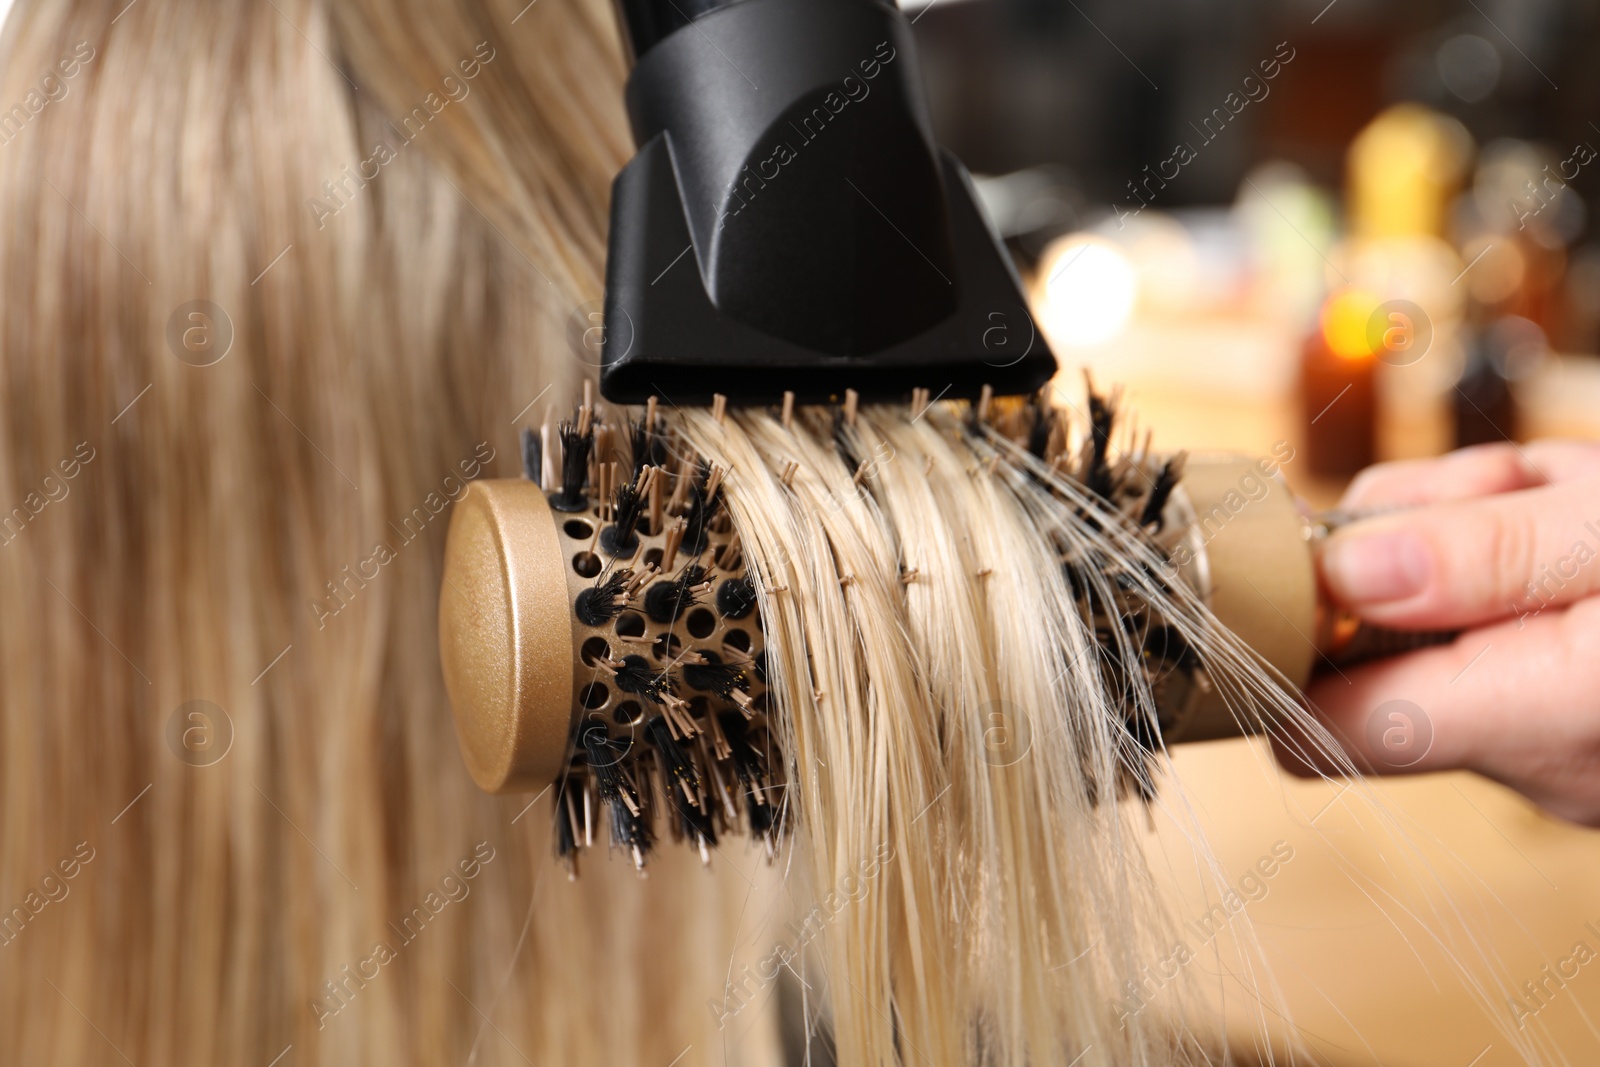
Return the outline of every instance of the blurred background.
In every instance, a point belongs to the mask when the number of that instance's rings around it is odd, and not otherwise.
[[[1471,0],[1396,4],[1359,0],[946,0],[913,10],[939,137],[979,176],[982,198],[1029,279],[1041,324],[1065,359],[1125,383],[1177,445],[1254,445],[1267,418],[1270,438],[1305,441],[1299,487],[1320,499],[1337,490],[1339,478],[1373,460],[1438,453],[1456,444],[1596,430],[1600,383],[1600,241],[1589,206],[1600,190],[1600,70],[1591,59],[1600,40],[1600,5],[1590,0]],[[1166,400],[1178,395],[1180,419],[1201,395],[1217,406],[1199,427],[1167,419]]]
[[[1296,449],[1283,475],[1314,506],[1332,506],[1353,472],[1374,461],[1439,454],[1462,444],[1556,436],[1600,437],[1600,0],[947,0],[910,2],[939,139],[967,163],[1025,278],[1037,321],[1068,369],[1088,368],[1102,386],[1120,382],[1158,447],[1269,452],[1281,441]],[[1399,824],[1381,823],[1336,785],[1282,781],[1262,747],[1242,742],[1193,746],[1177,755],[1178,774],[1227,874],[1237,878],[1281,840],[1297,851],[1248,914],[1294,1016],[1268,1021],[1310,1045],[1318,1062],[1475,1066],[1520,1062],[1509,1035],[1531,1040],[1556,1062],[1600,1063],[1600,965],[1555,984],[1543,978],[1583,944],[1600,951],[1600,837],[1556,822],[1497,786],[1464,775],[1387,781],[1373,788]],[[1471,913],[1488,933],[1508,987],[1471,993],[1449,962],[1464,946],[1438,943],[1418,922],[1438,907]],[[1166,863],[1189,850],[1175,824],[1158,816],[1151,852],[1180,917],[1207,908],[1202,879]],[[1251,976],[1231,976],[1222,951],[1223,1019],[1240,1035],[1258,1015]]]

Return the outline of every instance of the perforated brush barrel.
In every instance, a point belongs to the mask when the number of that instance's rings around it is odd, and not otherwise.
[[[570,859],[605,833],[642,865],[660,823],[704,854],[731,828],[766,837],[777,831],[782,765],[768,732],[761,621],[736,535],[720,507],[720,470],[690,467],[674,475],[643,462],[624,480],[615,463],[596,463],[594,480],[583,474],[548,493],[531,479],[474,481],[456,507],[449,533],[440,609],[441,656],[465,763],[480,788],[499,793],[557,788],[557,849]]]

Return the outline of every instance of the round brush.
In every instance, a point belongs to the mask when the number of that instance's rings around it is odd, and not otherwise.
[[[642,867],[661,827],[708,858],[720,835],[740,829],[771,843],[783,827],[784,760],[769,728],[759,599],[721,494],[727,472],[700,459],[667,429],[653,402],[634,420],[609,416],[588,397],[571,420],[524,435],[524,479],[473,481],[451,517],[440,609],[441,654],[465,762],[476,782],[488,792],[556,790],[556,845],[575,871],[578,852],[595,844],[604,822],[609,841]],[[1092,394],[1079,446],[1068,448],[1065,416],[1039,395],[1026,402],[979,399],[960,432],[1004,436],[1097,496],[1167,564],[1168,580],[1182,583],[1289,686],[1306,683],[1318,662],[1342,663],[1431,638],[1391,635],[1388,644],[1318,603],[1313,546],[1329,526],[1301,506],[1266,462],[1232,455],[1156,456],[1129,431],[1125,448],[1113,450],[1117,401]],[[1142,671],[1157,708],[1154,723],[1130,706],[1125,717],[1127,749],[1149,756],[1172,744],[1235,736],[1262,725],[1230,706],[1176,628],[1131,592],[1113,606],[1085,594],[1082,607],[1114,669]],[[1151,797],[1156,786],[1148,759],[1135,759],[1123,784]],[[1137,644],[1138,663],[1117,663],[1118,627]],[[853,419],[858,398],[852,391],[833,417]],[[907,412],[927,410],[927,396],[919,390]],[[1062,559],[1071,580],[1075,561]]]
[[[767,729],[761,621],[736,534],[722,506],[722,470],[672,448],[653,403],[628,427],[627,463],[610,460],[621,426],[603,421],[590,401],[551,435],[553,454],[530,431],[524,440],[525,480],[473,481],[451,519],[440,620],[442,658],[464,757],[476,783],[492,793],[557,788],[557,849],[567,858],[594,844],[597,820],[606,819],[611,841],[642,867],[654,837],[660,807],[672,832],[708,857],[720,834],[737,825],[765,837],[777,829],[782,765]],[[560,475],[546,486],[544,457]]]

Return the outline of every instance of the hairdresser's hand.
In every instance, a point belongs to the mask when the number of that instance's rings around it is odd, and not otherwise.
[[[1463,630],[1453,643],[1325,675],[1307,690],[1315,710],[1360,767],[1387,774],[1468,768],[1509,785],[1561,818],[1600,827],[1600,443],[1544,442],[1517,447],[1506,444],[1467,449],[1439,459],[1379,465],[1358,476],[1342,503],[1349,510],[1408,509],[1348,526],[1329,539],[1319,559],[1322,581],[1329,597],[1374,624],[1404,630]],[[1298,773],[1308,770],[1279,743],[1279,759]]]

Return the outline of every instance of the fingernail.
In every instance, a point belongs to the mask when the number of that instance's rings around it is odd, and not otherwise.
[[[1324,579],[1334,598],[1348,605],[1381,603],[1404,599],[1422,592],[1429,582],[1433,568],[1431,552],[1424,541],[1413,533],[1398,531],[1365,535],[1335,536],[1326,543],[1321,554],[1321,567]]]

